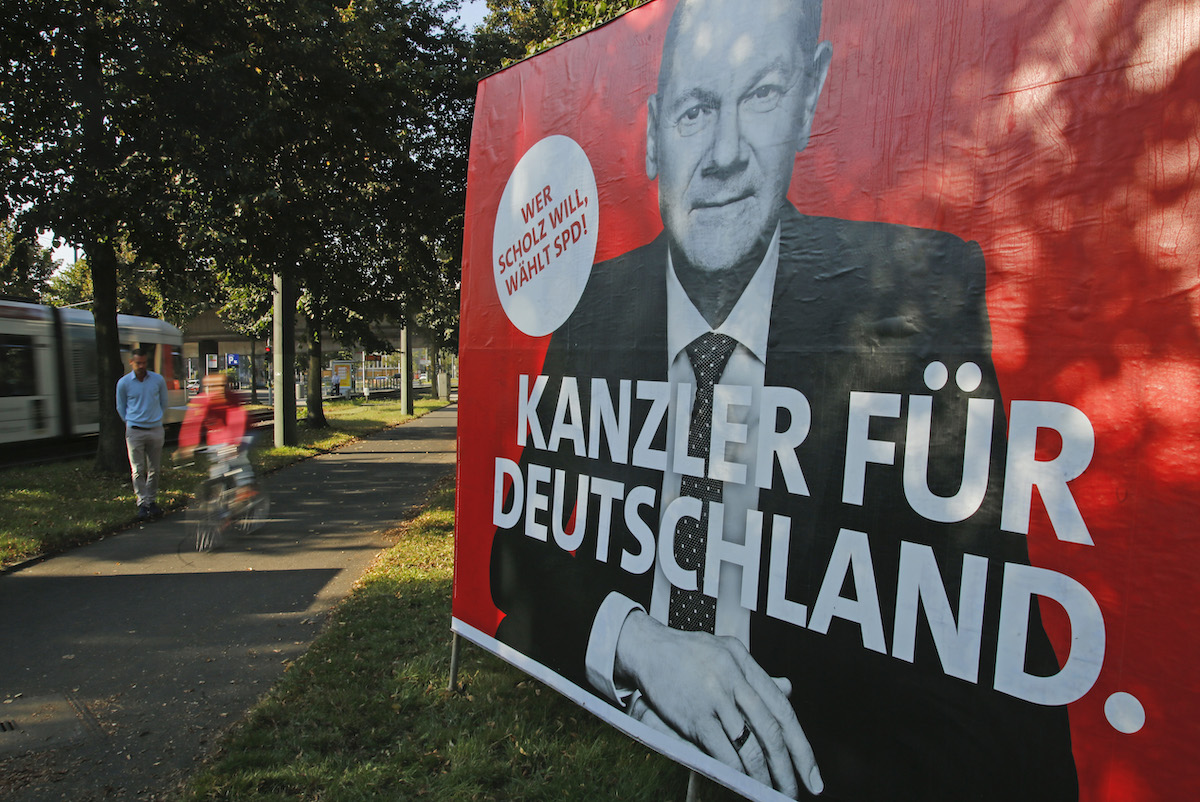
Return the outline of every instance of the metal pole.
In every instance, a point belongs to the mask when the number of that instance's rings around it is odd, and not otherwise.
[[[457,681],[457,677],[459,661],[459,637],[457,633],[453,633],[451,650],[450,673],[449,682],[447,690],[450,692],[456,692],[459,690]]]
[[[403,414],[414,415],[414,406],[412,374],[411,341],[408,326],[401,328],[401,345],[403,365],[401,369],[402,376],[401,397]]]
[[[362,389],[364,401],[369,400],[370,391],[369,382],[367,375],[367,362],[365,348],[362,352],[362,361],[361,365],[362,379]]]
[[[690,771],[686,798],[686,802],[698,802],[699,798],[699,775],[694,771]]]
[[[294,320],[296,312],[296,299],[294,283],[291,278],[275,272],[273,279],[274,283],[273,306],[273,361],[272,366],[273,382],[274,442],[275,446],[296,445],[298,436],[296,416],[295,373],[295,341]]]

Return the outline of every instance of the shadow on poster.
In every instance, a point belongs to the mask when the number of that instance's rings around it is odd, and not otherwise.
[[[1200,780],[1186,753],[1196,709],[1190,592],[1196,577],[1197,414],[1172,403],[1199,390],[1195,224],[1185,212],[1200,161],[1200,13],[1173,3],[1140,3],[1076,14],[1089,3],[821,3],[814,0],[656,0],[602,28],[488,78],[479,86],[470,164],[464,263],[454,628],[653,748],[755,799],[1171,799]],[[1146,126],[1120,127],[1132,109]]]

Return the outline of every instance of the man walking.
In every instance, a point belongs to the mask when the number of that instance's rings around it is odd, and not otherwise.
[[[131,372],[124,375],[117,383],[117,410],[126,425],[126,440],[134,490],[137,498],[138,507],[137,520],[142,521],[161,515],[162,511],[156,502],[159,469],[164,440],[163,417],[168,401],[167,385],[161,375],[148,370],[148,351],[138,347],[131,354]]]

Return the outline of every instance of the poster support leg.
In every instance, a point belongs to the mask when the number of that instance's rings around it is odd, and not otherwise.
[[[686,796],[686,802],[698,802],[699,798],[699,775],[694,771],[690,771]]]
[[[457,677],[459,661],[459,637],[457,633],[453,633],[452,637],[449,681],[447,690],[452,693],[458,691]]]

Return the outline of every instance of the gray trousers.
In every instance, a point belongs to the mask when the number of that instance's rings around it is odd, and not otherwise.
[[[126,440],[133,485],[139,507],[151,504],[156,501],[158,482],[158,475],[164,440],[164,430],[161,424],[154,428],[142,429],[126,426]]]

